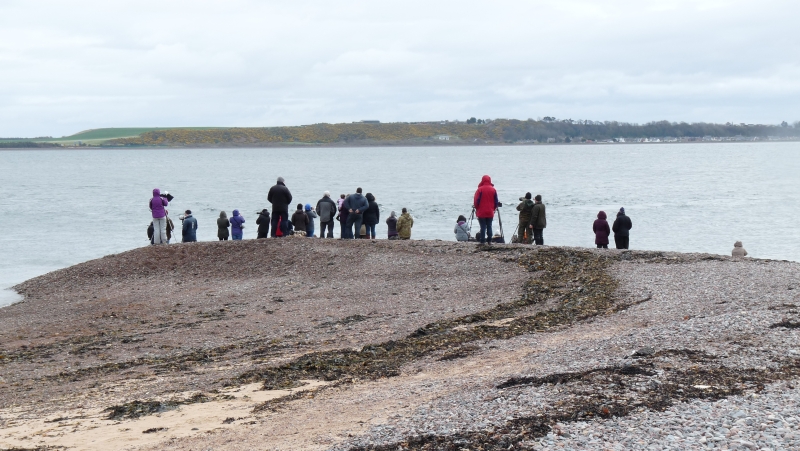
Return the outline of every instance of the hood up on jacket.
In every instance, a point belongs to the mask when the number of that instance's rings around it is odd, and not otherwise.
[[[375,201],[375,198],[373,194],[371,193],[367,193],[365,197],[366,197],[367,200],[371,202]]]
[[[741,241],[736,241],[734,245],[734,247],[736,247],[741,248],[743,245]]]
[[[396,213],[395,211],[391,211],[390,216],[390,217],[394,218],[396,217]]]
[[[236,217],[240,215],[240,213],[238,209],[234,209],[233,212],[233,216]]]
[[[154,189],[153,190],[153,196],[155,197],[159,197],[160,195],[160,189],[156,188]]]
[[[489,175],[484,175],[482,178],[482,179],[478,186],[480,187],[488,184],[489,185],[494,186]]]
[[[227,218],[227,215],[225,211],[221,211],[219,217],[225,219]]]
[[[605,220],[607,219],[607,216],[605,212],[604,211],[600,211],[597,216],[598,219]]]

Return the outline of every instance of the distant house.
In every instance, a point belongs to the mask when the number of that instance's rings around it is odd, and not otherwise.
[[[448,141],[450,140],[450,135],[438,135],[436,138],[439,140]]]
[[[556,139],[554,138],[547,138],[547,143],[555,143],[556,141]]]
[[[361,123],[368,124],[378,124],[381,122],[378,120],[362,120]]]

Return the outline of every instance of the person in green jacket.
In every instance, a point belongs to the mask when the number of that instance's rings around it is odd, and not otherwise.
[[[411,229],[414,223],[413,219],[408,212],[406,208],[402,208],[402,213],[396,224],[399,239],[406,240],[410,239],[411,235]]]
[[[520,198],[520,204],[515,208],[520,212],[519,215],[518,238],[520,243],[526,244],[530,244],[532,239],[532,231],[529,227],[531,215],[534,205],[530,191],[524,195],[526,196]]]
[[[533,230],[533,237],[536,245],[543,245],[543,229],[546,228],[546,221],[545,206],[542,202],[542,196],[538,194],[535,198],[535,203],[532,209],[529,226],[529,230]]]

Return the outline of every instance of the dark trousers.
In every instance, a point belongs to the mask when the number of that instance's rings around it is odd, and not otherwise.
[[[615,235],[614,238],[616,249],[628,249],[629,247],[629,236],[619,236]]]
[[[599,250],[601,248],[608,249],[608,244],[598,244],[596,245]]]
[[[283,221],[288,220],[288,211],[273,211],[273,216],[272,214],[271,221],[270,236],[274,238],[280,225],[278,221],[282,217]]]
[[[542,245],[544,244],[543,237],[543,229],[539,229],[535,228],[533,230],[533,235],[534,241],[536,245]]]
[[[357,235],[361,236],[360,235],[360,231],[363,220],[363,214],[350,213],[348,216],[347,221],[345,228],[347,229],[348,233],[348,238],[353,238]],[[355,226],[355,235],[353,230],[353,226]]]
[[[333,238],[334,236],[333,232],[334,228],[334,220],[330,219],[329,221],[325,222],[320,222],[320,238],[326,238],[326,228],[328,229],[327,238]]]
[[[487,241],[491,242],[493,234],[492,230],[492,226],[493,218],[478,218],[480,228],[478,236],[478,241],[482,244]]]
[[[532,233],[532,229],[529,228],[529,224],[526,220],[525,222],[520,222],[518,226],[518,239],[520,243],[525,244],[531,244],[533,236]]]

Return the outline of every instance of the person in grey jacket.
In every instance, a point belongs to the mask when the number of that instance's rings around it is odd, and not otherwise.
[[[461,215],[457,218],[457,223],[454,229],[454,232],[456,236],[457,241],[465,241],[463,242],[469,241],[470,235],[470,229],[467,225],[465,216]]]
[[[355,226],[355,232],[359,233],[363,220],[363,214],[369,206],[369,202],[362,194],[362,188],[358,187],[355,194],[352,194],[346,198],[343,207],[349,213],[347,218],[346,229],[350,231],[349,237],[354,239],[353,226]]]
[[[326,191],[323,196],[316,205],[315,211],[319,215],[320,223],[320,238],[326,238],[326,228],[328,229],[327,238],[333,238],[334,221],[338,208],[337,204],[330,198],[330,192]]]

